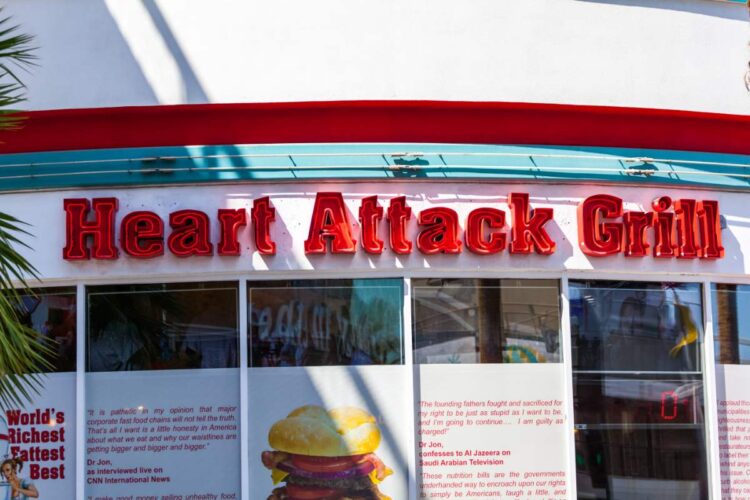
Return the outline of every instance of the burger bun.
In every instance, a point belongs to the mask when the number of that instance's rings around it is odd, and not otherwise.
[[[271,427],[268,437],[270,446],[277,450],[293,454],[322,457],[335,457],[361,455],[374,452],[380,444],[381,436],[375,417],[366,411],[355,407],[339,407],[327,411],[320,406],[308,405],[294,410],[284,419],[277,422]]]

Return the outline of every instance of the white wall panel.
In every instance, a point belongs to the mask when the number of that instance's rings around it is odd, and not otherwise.
[[[9,0],[7,11],[27,32],[36,34],[41,64],[27,76],[31,109],[184,103],[378,99],[420,99],[570,103],[682,109],[749,114],[750,100],[743,82],[748,56],[747,10],[743,5],[705,0],[534,0],[512,1],[478,0],[463,2],[452,0],[279,0],[275,1],[215,0]]]
[[[457,182],[443,183],[410,182],[406,183],[292,184],[120,189],[11,194],[0,197],[2,210],[31,224],[35,238],[29,241],[34,250],[24,252],[46,280],[84,279],[109,281],[119,279],[157,281],[161,279],[202,279],[246,272],[274,272],[305,271],[365,274],[377,271],[380,276],[410,272],[442,273],[447,272],[469,273],[514,272],[536,271],[558,273],[564,270],[587,272],[592,270],[623,275],[657,273],[663,280],[666,273],[678,275],[725,275],[729,277],[747,274],[750,267],[750,255],[740,249],[740,242],[750,240],[750,217],[747,210],[747,194],[741,193],[671,189],[664,187],[621,187],[586,185],[555,186]],[[343,193],[355,239],[360,240],[356,222],[360,201],[364,196],[378,195],[380,205],[387,208],[389,199],[403,194],[414,211],[406,233],[415,242],[418,230],[416,214],[427,207],[444,206],[457,210],[462,227],[470,210],[482,206],[489,206],[506,211],[508,225],[511,220],[506,198],[510,192],[528,192],[532,207],[554,207],[554,221],[544,226],[558,246],[553,255],[510,255],[507,250],[497,255],[477,256],[464,248],[460,255],[422,255],[415,246],[411,255],[396,255],[386,248],[381,256],[368,255],[360,247],[355,255],[306,255],[303,246],[308,233],[315,197],[317,191],[339,191]],[[169,234],[168,213],[189,208],[205,211],[211,219],[212,240],[215,248],[218,241],[217,209],[222,208],[251,208],[253,199],[269,195],[276,212],[276,220],[271,227],[271,235],[277,246],[276,256],[260,256],[251,241],[252,228],[248,225],[239,235],[244,254],[239,257],[200,257],[178,258],[170,254],[148,260],[140,260],[121,254],[118,260],[66,261],[61,258],[65,240],[64,198],[87,198],[112,196],[119,198],[116,240],[119,246],[119,223],[127,213],[137,210],[154,210],[164,221]],[[588,257],[581,252],[578,243],[577,205],[583,198],[598,193],[610,193],[623,199],[625,210],[649,211],[651,201],[666,194],[673,199],[719,200],[721,213],[729,225],[721,234],[727,255],[720,260],[683,259],[627,258],[621,255],[599,258]],[[388,225],[384,219],[380,225],[380,237],[387,241]]]

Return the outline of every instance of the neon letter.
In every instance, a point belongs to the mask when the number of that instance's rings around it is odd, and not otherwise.
[[[275,209],[271,206],[269,197],[262,197],[254,201],[251,214],[253,219],[255,244],[259,253],[265,255],[274,255],[276,252],[276,243],[271,239],[270,232],[270,225],[275,219]]]
[[[64,209],[66,213],[66,245],[63,250],[63,259],[68,260],[89,260],[92,256],[96,259],[117,259],[118,251],[115,245],[114,237],[115,223],[115,214],[118,208],[118,200],[114,198],[94,198],[91,205],[87,199],[64,199]],[[93,238],[92,252],[89,251],[86,240],[89,235]],[[87,221],[90,207],[94,209],[95,217],[93,221]]]
[[[529,196],[525,193],[510,193],[509,202],[512,214],[513,224],[511,231],[511,237],[510,253],[527,254],[533,251],[542,255],[549,255],[555,251],[556,245],[544,228],[544,224],[553,218],[553,208],[538,208],[530,211],[528,202]]]
[[[417,237],[417,246],[420,251],[425,254],[431,254],[442,253],[455,254],[461,252],[461,242],[458,237],[459,225],[457,213],[452,209],[444,207],[436,207],[424,210],[419,213],[418,222],[421,225],[427,225],[428,227],[422,230]]]
[[[474,210],[468,215],[465,235],[466,245],[469,250],[475,253],[484,255],[497,253],[503,250],[506,245],[506,235],[501,230],[505,224],[505,212],[497,209],[483,207]],[[491,230],[497,230],[489,232],[488,238],[485,237],[485,226]]]
[[[164,228],[162,219],[155,213],[148,211],[137,211],[129,214],[124,217],[121,224],[121,245],[125,253],[133,257],[146,259],[164,255],[164,244],[163,240]]]
[[[619,253],[623,243],[623,228],[620,222],[601,222],[602,218],[616,218],[622,216],[622,200],[617,197],[605,194],[599,194],[588,197],[578,205],[578,227],[579,245],[584,254],[596,257],[601,257]]]
[[[310,254],[324,254],[326,250],[326,243],[324,238],[330,239],[332,243],[331,248],[331,253],[354,253],[356,249],[355,245],[356,241],[352,238],[351,229],[342,194],[338,192],[325,192],[317,194],[313,211],[308,238],[304,243],[305,253]]]
[[[247,224],[245,209],[218,209],[218,217],[220,225],[220,239],[217,251],[218,255],[240,255],[241,251],[238,239],[238,233],[239,229]]]
[[[170,214],[170,226],[173,230],[168,239],[168,246],[171,252],[177,257],[200,256],[210,256],[213,252],[213,248],[210,242],[210,224],[208,216],[203,212],[195,210],[181,210]]]

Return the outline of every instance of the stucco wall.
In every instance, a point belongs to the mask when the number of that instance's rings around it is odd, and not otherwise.
[[[434,275],[445,273],[547,273],[555,276],[565,271],[626,279],[636,276],[701,276],[736,278],[746,275],[750,266],[750,255],[744,254],[740,243],[749,239],[750,226],[746,208],[746,194],[725,192],[719,197],[716,192],[652,187],[618,187],[581,184],[567,187],[548,185],[525,186],[516,184],[441,182],[424,183],[415,181],[408,183],[247,184],[203,187],[197,197],[193,187],[82,190],[9,194],[2,197],[2,209],[30,224],[34,238],[28,240],[34,250],[19,248],[49,283],[77,279],[94,281],[174,279],[178,275],[198,279],[236,278],[237,273],[260,272],[266,275],[307,272],[320,276],[327,274],[368,275],[386,272]],[[166,235],[170,233],[169,212],[186,209],[196,209],[208,213],[214,249],[220,238],[216,217],[218,208],[248,209],[260,196],[269,196],[277,218],[270,227],[270,234],[277,247],[276,255],[264,256],[255,251],[250,224],[238,233],[243,255],[235,257],[213,256],[180,258],[170,254],[146,260],[130,257],[121,252],[117,260],[68,261],[62,258],[62,249],[67,244],[63,199],[116,197],[119,201],[115,235],[116,245],[120,246],[120,223],[126,214],[138,210],[154,211],[165,221]],[[360,246],[361,234],[356,218],[362,197],[378,195],[380,206],[387,208],[391,198],[403,195],[414,212],[406,227],[406,237],[415,242],[418,231],[417,214],[427,208],[442,206],[456,210],[463,231],[469,211],[485,206],[507,211],[505,231],[513,224],[506,197],[512,192],[528,193],[532,208],[549,207],[554,209],[554,218],[543,226],[557,247],[552,255],[513,255],[508,250],[492,255],[477,255],[464,248],[460,255],[426,255],[417,250],[416,243],[409,255],[398,255],[388,249],[388,224],[384,219],[379,225],[379,237],[386,242],[386,250],[380,255],[367,254]],[[584,198],[599,193],[608,193],[622,198],[625,210],[648,210],[652,200],[667,194],[673,199],[720,200],[720,212],[725,218],[728,227],[722,231],[722,243],[726,251],[724,258],[713,260],[651,257],[629,258],[621,254],[605,257],[588,257],[579,248],[577,207]],[[355,254],[335,255],[310,255],[305,253],[304,242],[308,237],[315,196],[318,191],[342,192],[347,207],[349,220],[358,248]],[[653,249],[654,237],[649,229],[647,238]]]
[[[8,0],[6,12],[38,39],[40,62],[25,78],[29,88],[28,109],[41,109],[179,103],[378,99],[420,99],[545,102],[666,108],[750,114],[750,99],[743,80],[748,58],[747,10],[744,5],[707,0],[534,0],[512,1],[482,0],[277,0],[273,1],[203,0]]]

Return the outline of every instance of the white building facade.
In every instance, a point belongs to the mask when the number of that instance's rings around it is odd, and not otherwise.
[[[26,75],[29,111],[21,130],[0,132],[0,210],[31,224],[26,255],[42,278],[21,306],[24,319],[57,352],[43,390],[28,407],[6,410],[0,453],[24,464],[0,483],[0,492],[49,499],[410,499],[426,498],[750,499],[749,386],[750,220],[747,199],[750,158],[747,7],[742,1],[535,0],[522,2],[252,2],[29,0],[9,2],[5,12],[36,38],[40,63]]]

